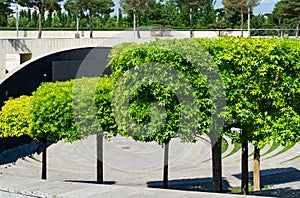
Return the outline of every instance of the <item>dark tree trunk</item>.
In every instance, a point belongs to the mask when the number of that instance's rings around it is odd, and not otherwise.
[[[249,181],[248,174],[248,143],[245,139],[242,143],[242,165],[241,163],[242,169],[242,175],[241,188],[242,194],[247,195],[249,194],[249,190],[248,179]]]
[[[43,149],[42,158],[42,172],[41,179],[42,179],[46,180],[47,178],[47,141],[46,139],[42,141],[41,144]]]
[[[137,14],[137,37],[140,39],[141,38],[140,33],[140,14]]]
[[[193,9],[191,6],[190,11],[190,38],[194,37],[193,36]]]
[[[90,38],[93,38],[93,29],[92,16],[92,12],[90,8],[89,13],[90,11],[89,15],[89,19],[90,31]]]
[[[222,162],[221,145],[222,139],[220,136],[214,145],[212,145],[212,156],[213,180],[213,191],[216,192],[221,192],[222,190]]]
[[[165,144],[164,153],[164,162],[163,177],[163,187],[164,189],[168,189],[168,166],[169,150],[169,142]]]
[[[103,135],[97,134],[96,138],[97,146],[97,183],[99,184],[103,184],[104,179],[103,174]]]
[[[254,191],[259,191],[261,190],[260,185],[260,150],[256,145],[254,148],[254,162],[253,175],[253,179]]]
[[[43,12],[42,7],[39,7],[39,26],[38,39],[41,39],[42,35],[42,21],[43,17],[42,16]]]

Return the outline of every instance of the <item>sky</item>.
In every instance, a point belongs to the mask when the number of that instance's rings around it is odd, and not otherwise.
[[[280,0],[261,0],[261,2],[258,6],[253,9],[254,14],[256,15],[260,14],[271,13],[273,11],[274,5]],[[215,7],[215,8],[219,8],[224,7],[221,2],[223,1],[221,0],[217,0]]]

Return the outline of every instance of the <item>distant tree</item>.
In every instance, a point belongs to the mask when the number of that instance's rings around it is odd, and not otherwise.
[[[155,3],[155,0],[120,0],[120,4],[126,14],[132,14],[136,16],[137,24],[137,37],[140,38],[141,38],[140,33],[141,15],[146,12],[150,12],[152,9]]]
[[[208,17],[209,19],[209,12],[213,11],[213,7],[215,3],[215,0],[176,0],[177,5],[181,10],[183,12],[188,11],[189,13],[189,18],[190,36],[192,39],[193,35],[193,31],[192,33],[194,16],[197,13],[199,13],[199,15],[204,15],[201,17],[206,17],[206,21]]]
[[[39,18],[39,28],[38,39],[41,39],[42,35],[42,30],[43,16],[46,10],[47,11],[59,10],[61,5],[57,4],[63,0],[16,0],[16,2],[22,6],[25,6],[31,8],[35,8],[38,10]]]
[[[279,25],[281,23],[281,19],[284,17],[288,19],[294,19],[294,20],[296,24],[296,38],[300,37],[299,36],[299,31],[300,13],[300,1],[298,0],[282,0],[277,3],[276,4],[273,12],[277,17],[279,21]]]
[[[113,0],[96,0],[92,1],[86,0],[77,0],[77,2],[76,2],[80,10],[87,13],[89,20],[90,34],[90,38],[93,38],[93,17],[100,14],[108,14],[112,12],[113,12],[113,8],[114,4]]]
[[[39,18],[38,14],[36,10],[35,9],[32,13],[30,22],[29,23],[29,27],[37,27],[37,22],[39,19]]]
[[[261,0],[223,0],[222,3],[224,5],[227,12],[233,14],[237,11],[240,13],[241,21],[240,27],[241,29],[241,35],[243,38],[243,34],[244,18],[244,14],[248,12],[248,8],[251,9],[259,4]]]
[[[32,17],[31,13],[31,9],[28,9],[27,13],[27,17],[30,22],[32,18],[31,15]]]
[[[55,28],[60,27],[62,26],[62,25],[60,21],[60,18],[56,15],[55,14],[51,23],[51,27],[57,27]]]
[[[118,27],[123,27],[123,15],[122,10],[120,7],[118,10]]]
[[[10,7],[10,3],[13,1],[10,0],[8,1],[0,0],[0,26],[7,26],[8,24],[8,20],[9,16],[13,13],[13,11]]]
[[[53,17],[52,19],[52,12],[48,12],[47,17],[45,21],[45,27],[51,27]]]

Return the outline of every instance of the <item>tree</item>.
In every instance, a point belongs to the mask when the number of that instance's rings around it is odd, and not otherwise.
[[[112,12],[114,12],[113,11],[112,7],[114,6],[114,2],[111,0],[96,0],[92,1],[86,0],[78,0],[74,2],[76,6],[77,7],[84,12],[88,12],[87,13],[89,20],[90,34],[90,38],[93,38],[93,17],[100,14],[108,14]]]
[[[271,39],[221,38],[223,39],[200,41],[210,53],[218,64],[226,87],[228,86],[226,94],[227,99],[226,114],[226,119],[233,121],[235,127],[241,129],[239,133],[232,133],[230,130],[227,134],[234,142],[243,143],[242,175],[243,173],[242,192],[248,194],[248,164],[247,143],[249,142],[255,146],[254,163],[254,182],[257,190],[260,190],[259,179],[259,149],[265,145],[272,141],[284,145],[290,142],[298,142],[300,137],[299,128],[299,117],[300,109],[296,101],[300,96],[299,90],[296,88],[299,80],[299,73],[295,72],[298,67],[297,59],[299,58],[300,44],[296,41],[291,40]]]
[[[237,10],[240,14],[241,20],[240,29],[241,27],[241,37],[243,37],[243,33],[244,19],[244,14],[248,12],[248,9],[251,9],[259,4],[261,0],[223,0],[222,3],[227,11],[227,12],[232,14],[236,12]]]
[[[277,3],[276,3],[273,13],[277,16],[280,21],[282,17],[285,17],[289,19],[295,19],[296,27],[296,38],[298,38],[299,34],[300,13],[300,1],[298,0],[282,0]]]
[[[213,8],[216,1],[214,0],[176,0],[177,5],[181,10],[181,12],[188,12],[189,14],[189,19],[190,25],[189,23],[190,31],[190,38],[194,37],[193,36],[193,23],[194,15],[196,14],[203,15],[203,17],[207,17],[212,10],[213,12]],[[204,20],[207,22],[209,17]]]
[[[52,15],[53,13],[52,12],[48,12],[47,17],[45,21],[45,27],[51,27],[52,26],[52,22],[53,18]]]
[[[51,27],[61,27],[62,25],[60,21],[60,18],[55,14],[53,18],[51,23]]]
[[[143,13],[150,12],[152,9],[155,3],[155,1],[153,0],[120,0],[120,4],[126,14],[134,14],[132,15],[136,16],[137,22],[137,37],[141,39],[140,32],[141,16]]]
[[[209,97],[208,86],[210,91],[219,89],[210,87],[209,78],[206,69],[214,74],[216,68],[213,63],[202,50],[201,46],[193,41],[183,40],[158,40],[146,45],[133,48],[131,45],[116,51],[121,53],[114,54],[109,64],[113,71],[112,78],[117,82],[115,86],[115,96],[113,101],[114,115],[119,126],[124,131],[122,135],[129,136],[138,141],[155,141],[164,146],[165,150],[164,160],[163,187],[167,189],[168,163],[168,145],[171,139],[178,136],[183,141],[196,142],[196,135],[218,131],[219,125],[210,119],[213,113],[220,113],[219,109],[214,107],[213,103],[213,99]],[[195,94],[197,100],[188,102],[182,98],[187,98],[189,94]],[[202,72],[193,66],[200,65],[199,61],[201,61]],[[218,139],[218,135],[210,135],[211,139]],[[211,93],[215,99],[220,96],[215,93]],[[185,93],[180,92],[181,88],[185,89]],[[129,96],[129,105],[125,102]],[[174,73],[173,68],[180,73]],[[211,83],[216,87],[218,84]],[[196,89],[191,90],[191,86]],[[186,84],[187,80],[190,84]],[[144,74],[140,76],[137,74]]]
[[[44,83],[34,92],[32,94],[32,98],[30,110],[30,126],[29,124],[30,135],[33,139],[39,141],[43,149],[42,164],[42,179],[47,179],[47,159],[46,155],[47,149],[47,141],[55,141],[63,139],[71,142],[80,139],[80,137],[76,130],[74,122],[73,112],[72,105],[72,90],[73,84],[72,80],[67,82]]]
[[[4,27],[8,25],[8,20],[9,16],[13,13],[13,11],[10,7],[10,5],[12,1],[12,0],[7,1],[1,0],[0,1],[0,26]]]
[[[42,35],[42,26],[43,16],[45,13],[45,11],[53,12],[51,11],[55,10],[59,10],[61,5],[57,4],[63,0],[16,0],[16,2],[22,6],[26,6],[30,8],[35,8],[38,10],[39,20],[39,28],[38,39],[41,39]]]

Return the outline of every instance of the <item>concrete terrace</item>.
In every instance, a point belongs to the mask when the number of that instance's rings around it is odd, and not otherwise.
[[[61,141],[48,147],[48,182],[39,180],[41,172],[41,156],[36,154],[31,157],[20,159],[15,163],[6,164],[0,166],[0,191],[8,192],[8,189],[15,189],[12,191],[24,191],[48,193],[60,196],[68,195],[78,197],[84,192],[90,192],[92,197],[96,192],[100,195],[107,195],[117,197],[147,197],[151,195],[158,195],[162,197],[180,197],[207,196],[203,191],[211,191],[211,161],[210,146],[203,141],[196,144],[182,144],[177,140],[173,140],[170,145],[169,188],[177,191],[171,190],[151,189],[154,188],[160,188],[162,180],[163,149],[155,143],[143,143],[134,141],[120,137],[116,137],[104,142],[104,173],[105,187],[101,188],[94,184],[96,179],[95,170],[96,172],[95,139],[94,135],[86,139],[73,144],[65,143]],[[281,151],[283,147],[279,147],[268,154],[262,157],[261,167],[262,179],[262,185],[266,186],[271,189],[257,194],[263,195],[281,197],[300,197],[300,158],[284,162],[299,154],[300,145],[296,144],[294,147],[283,153],[268,159],[271,156]],[[224,190],[240,186],[240,151],[239,151],[223,159],[223,186]],[[223,156],[231,152],[235,145],[230,145]],[[250,177],[253,166],[251,158],[249,158]],[[270,146],[263,148],[262,154],[270,149]],[[233,195],[226,194],[222,195],[226,197]],[[64,188],[59,186],[72,186]],[[186,192],[186,190],[198,192]],[[78,188],[78,192],[73,190]],[[252,148],[249,147],[251,153]]]

